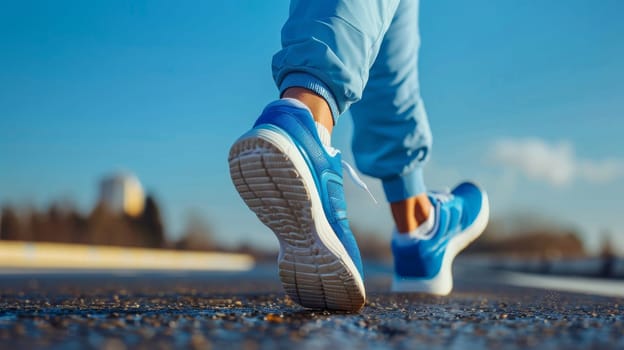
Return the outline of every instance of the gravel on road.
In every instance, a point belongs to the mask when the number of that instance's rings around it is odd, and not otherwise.
[[[205,349],[228,347],[250,349],[298,348],[303,349],[342,348],[374,349],[393,348],[461,349],[538,347],[548,349],[624,348],[624,300],[620,299],[522,288],[515,288],[462,281],[454,293],[447,297],[436,297],[419,294],[395,294],[386,292],[389,280],[384,277],[372,278],[368,284],[369,294],[365,308],[359,313],[336,313],[303,309],[286,297],[273,273],[253,271],[242,275],[224,274],[85,274],[17,274],[0,276],[0,348],[124,349],[128,348],[163,349],[182,348]]]

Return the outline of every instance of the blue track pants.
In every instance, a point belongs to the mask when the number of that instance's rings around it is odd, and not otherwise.
[[[274,78],[281,92],[291,87],[303,87],[314,91],[327,100],[336,122],[341,114],[350,109],[353,119],[354,131],[352,148],[358,169],[368,175],[381,179],[388,202],[394,202],[418,195],[426,191],[423,179],[422,168],[430,153],[432,138],[424,106],[420,95],[417,64],[420,41],[418,26],[418,0],[292,0],[290,10],[290,15],[282,30],[282,48],[273,58],[272,66]]]

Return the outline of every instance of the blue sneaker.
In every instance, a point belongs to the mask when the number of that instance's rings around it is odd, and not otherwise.
[[[356,311],[362,308],[365,302],[365,293],[360,253],[346,217],[346,204],[344,199],[341,156],[338,151],[328,150],[321,144],[313,118],[306,106],[296,100],[282,99],[268,105],[251,130],[238,139],[230,149],[229,160],[231,178],[241,197],[258,218],[276,234],[280,244],[280,252],[278,257],[279,275],[285,291],[294,301],[307,308]]]
[[[421,292],[438,295],[448,295],[453,288],[452,265],[454,258],[458,254],[484,231],[489,219],[489,204],[487,194],[475,184],[467,182],[459,185],[448,194],[433,193],[429,196],[434,208],[433,228],[423,237],[400,242],[395,238],[392,243],[392,249],[394,257],[395,273],[392,286],[392,290],[396,292]]]

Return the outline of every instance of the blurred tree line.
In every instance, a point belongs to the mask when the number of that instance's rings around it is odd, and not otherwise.
[[[91,212],[85,215],[76,210],[71,204],[63,203],[55,203],[43,210],[32,209],[19,210],[7,205],[2,208],[0,215],[0,239],[5,240],[35,241],[73,243],[160,248],[166,246],[164,228],[159,207],[155,199],[147,195],[143,212],[135,217],[115,212],[102,203],[98,204]]]
[[[504,221],[492,220],[481,237],[468,246],[464,254],[482,254],[509,257],[549,259],[566,258],[579,258],[588,256],[583,242],[575,230],[550,223],[548,224],[540,223],[533,225],[526,225],[522,228],[518,227],[511,230],[504,228]],[[364,259],[389,262],[393,261],[390,247],[390,230],[384,235],[364,229],[354,224],[352,228],[355,234],[361,254]]]
[[[261,260],[275,260],[275,252],[258,250],[252,245],[246,243],[236,248],[225,248],[218,245],[208,225],[199,214],[191,214],[187,219],[186,227],[179,240],[172,242],[167,241],[159,205],[152,195],[147,195],[142,214],[133,217],[126,214],[115,212],[102,203],[98,204],[90,213],[82,214],[69,203],[55,203],[43,210],[30,209],[18,210],[11,206],[5,205],[0,212],[0,240],[36,241],[161,248],[169,248],[189,250],[223,250],[251,254]],[[492,221],[482,236],[467,248],[466,253],[538,258],[570,258],[587,256],[584,246],[576,231],[551,225],[523,225],[524,229],[510,231],[503,228],[504,221]],[[391,262],[390,234],[385,235],[363,229],[356,224],[353,228],[363,258],[369,260]]]
[[[579,258],[586,257],[587,253],[582,240],[579,237],[579,233],[574,229],[549,225],[539,225],[522,229],[516,229],[509,232],[503,228],[504,223],[500,221],[491,221],[482,236],[474,242],[466,249],[466,253],[482,254],[503,255],[510,257],[549,259],[572,258]]]

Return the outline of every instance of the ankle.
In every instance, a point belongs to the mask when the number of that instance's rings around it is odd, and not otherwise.
[[[432,210],[432,205],[426,193],[424,193],[417,196],[413,197],[397,202],[391,203],[391,209],[398,232],[403,233],[408,233],[415,230],[429,218]]]
[[[282,97],[287,98],[293,98],[299,100],[309,108],[315,121],[325,127],[330,134],[331,134],[334,125],[331,110],[326,100],[322,97],[311,90],[299,87],[292,87],[287,89],[283,92]]]

